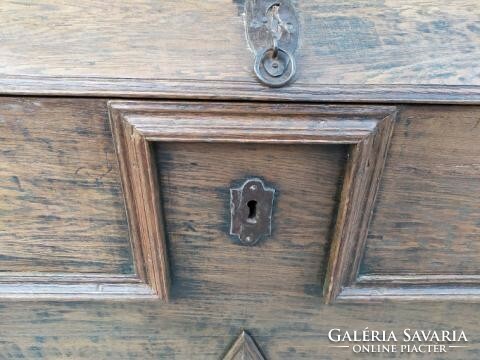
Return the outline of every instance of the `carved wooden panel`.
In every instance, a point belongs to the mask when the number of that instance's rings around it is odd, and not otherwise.
[[[367,247],[355,287],[345,292],[339,299],[364,301],[388,298],[411,300],[427,300],[480,301],[480,169],[479,165],[480,151],[480,110],[474,107],[442,106],[410,106],[401,111],[394,131],[381,185],[367,240]]]
[[[232,345],[228,351],[223,358],[223,360],[263,360],[265,359],[261,353],[255,342],[247,332],[243,331],[242,332]]]
[[[322,279],[325,275],[328,252],[346,164],[349,146],[340,144],[287,144],[164,142],[154,142],[152,151],[156,161],[168,242],[167,246],[172,280],[171,293],[176,302],[181,299],[201,300],[207,298],[242,298],[249,302],[263,293],[277,294],[281,292],[297,296],[305,292],[319,301],[322,293]],[[241,188],[245,180],[256,176],[261,177],[266,187],[275,190],[271,220],[271,233],[267,233],[253,245],[246,246],[238,236],[231,233],[232,208],[231,190]],[[269,214],[256,206],[259,214]],[[260,203],[265,203],[255,195],[255,199]]]
[[[0,299],[46,299],[71,300],[99,298],[106,299],[155,298],[154,292],[134,275],[128,231],[116,158],[108,123],[106,101],[97,99],[3,98],[0,103]]]
[[[396,111],[395,107],[362,107],[278,104],[274,105],[258,104],[165,102],[111,101],[109,105],[112,127],[119,160],[135,256],[137,273],[163,300],[168,300],[170,284],[167,243],[155,162],[152,153],[152,142],[194,142],[282,144],[349,144],[350,148],[330,255],[324,290],[326,301],[330,302],[341,292],[342,288],[354,282],[365,243],[366,234],[394,123]]]

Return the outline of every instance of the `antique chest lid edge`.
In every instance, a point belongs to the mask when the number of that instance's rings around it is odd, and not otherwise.
[[[7,0],[2,3],[0,29],[0,95],[92,96],[121,97],[294,101],[457,103],[478,103],[480,98],[480,9],[476,0],[431,3],[416,0],[386,1],[278,0],[279,8],[249,8],[248,4],[271,3],[265,0],[232,1],[210,0],[200,2],[165,0],[158,2],[141,0],[114,5],[98,0],[56,2],[48,0],[36,5],[19,1]],[[259,54],[268,54],[270,41],[276,38],[281,54],[295,61],[295,73],[290,82],[280,88],[272,88],[260,82],[254,68]]]

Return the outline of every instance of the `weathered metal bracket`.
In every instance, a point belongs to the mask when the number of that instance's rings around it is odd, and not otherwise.
[[[292,80],[296,70],[296,64],[294,53],[298,46],[299,26],[295,10],[293,6],[289,0],[247,0],[245,6],[245,22],[247,39],[249,46],[255,55],[254,71],[259,80],[263,83],[271,87],[280,87],[285,85]]]
[[[263,236],[267,236],[271,234],[271,224],[273,203],[275,190],[271,188],[266,187],[261,179],[257,178],[246,180],[241,187],[230,189],[231,199],[230,205],[231,211],[231,221],[230,234],[238,236],[239,240],[246,245],[253,245],[259,241]]]

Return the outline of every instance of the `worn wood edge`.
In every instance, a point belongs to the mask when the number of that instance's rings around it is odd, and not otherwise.
[[[141,221],[141,228],[145,233],[142,237],[145,243],[144,247],[146,255],[145,259],[147,268],[150,274],[149,283],[155,290],[159,294],[162,299],[167,301],[169,297],[170,280],[165,229],[163,221],[163,215],[160,209],[160,199],[157,173],[150,144],[142,135],[135,131],[133,132],[131,139],[132,150],[135,158],[134,163],[129,165],[135,170],[137,182],[132,182],[132,186],[134,186],[141,197],[142,201],[136,202],[138,214]]]
[[[163,215],[160,208],[159,189],[157,182],[157,174],[149,143],[123,115],[121,110],[109,103],[108,105],[115,147],[119,164],[122,187],[124,194],[133,252],[135,267],[138,274],[155,292],[162,299],[168,302],[169,294],[170,280]]]
[[[398,113],[397,111],[385,117],[378,125],[374,132],[364,142],[371,139],[371,149],[369,149],[369,159],[367,161],[367,169],[371,161],[373,163],[371,167],[370,176],[366,186],[365,201],[362,202],[362,217],[358,230],[356,246],[354,252],[356,256],[354,256],[349,275],[348,283],[352,283],[357,279],[361,262],[363,258],[370,223],[373,215],[375,203],[389,150],[390,144]]]
[[[338,85],[330,84],[321,84],[313,86],[297,83],[291,86],[279,89],[271,89],[256,82],[233,82],[229,81],[128,78],[72,77],[37,76],[0,74],[0,95],[45,96],[71,96],[134,98],[171,99],[235,100],[326,102],[353,103],[400,103],[411,104],[415,103],[434,104],[469,104],[476,105],[480,104],[480,85],[413,85],[403,84],[393,85],[381,84],[377,85],[371,84]]]
[[[194,114],[203,113],[231,115],[242,114],[263,115],[278,115],[283,117],[312,115],[337,116],[343,115],[356,116],[365,116],[367,115],[381,117],[390,112],[394,111],[397,107],[390,105],[368,106],[364,105],[359,106],[351,105],[323,104],[301,103],[274,103],[276,104],[253,102],[249,104],[245,102],[211,101],[179,100],[171,100],[153,101],[125,100],[117,99],[115,100],[110,100],[109,104],[116,109],[130,112],[138,114],[144,114],[155,113],[156,115],[167,113],[190,113]],[[254,111],[249,105],[254,106]]]
[[[428,302],[435,301],[453,301],[475,303],[480,301],[480,286],[461,286],[457,285],[443,285],[435,286],[425,285],[381,286],[362,286],[356,285],[344,288],[336,298],[336,302],[343,303],[364,303],[384,301],[424,301]]]
[[[126,145],[125,134],[121,113],[114,108],[109,107],[109,111],[108,111],[113,141],[117,158],[121,180],[121,184],[125,207],[127,215],[127,219],[133,256],[133,260],[136,273],[143,281],[147,282],[147,277],[142,246],[138,229],[139,228],[138,223],[137,214],[133,206],[128,206],[135,202],[132,187],[130,184],[130,169],[127,165],[130,161]]]
[[[134,260],[136,269],[135,274],[55,273],[10,272],[0,272],[0,300],[57,300],[61,301],[74,300],[125,300],[158,299],[158,293],[146,280],[145,272],[143,268],[143,253],[139,252],[139,247],[136,243],[137,237],[134,233],[131,239],[134,255]],[[111,130],[118,133],[120,138],[124,136],[124,128],[116,127]],[[122,156],[125,155],[122,148]],[[133,220],[130,216],[129,221]]]
[[[440,274],[406,274],[402,275],[360,275],[353,284],[342,289],[337,298],[337,302],[345,302],[356,303],[382,301],[386,300],[405,301],[454,301],[475,303],[480,301],[480,275]]]
[[[357,278],[355,284],[371,286],[374,284],[385,286],[405,285],[425,285],[444,284],[448,285],[467,284],[478,285],[480,288],[480,275],[443,274],[406,274],[402,275],[362,275]]]
[[[90,300],[139,300],[156,299],[157,296],[153,290],[134,275],[100,274],[50,273],[2,273],[0,276],[0,300],[30,301],[43,300],[73,301]]]
[[[329,263],[325,293],[327,302],[332,301],[349,279],[357,275],[359,262],[354,256],[362,257],[367,230],[397,111],[396,107],[343,106],[329,105],[305,105],[237,103],[208,103],[177,101],[146,102],[112,100],[108,105],[120,115],[112,118],[123,125],[128,133],[143,144],[132,147],[123,158],[121,146],[119,160],[132,162],[120,167],[128,167],[127,172],[130,176],[123,181],[131,191],[127,191],[133,198],[127,200],[127,208],[131,208],[130,203],[144,203],[151,207],[151,199],[158,195],[152,194],[153,186],[146,179],[151,179],[154,172],[133,170],[144,166],[149,151],[145,149],[148,141],[181,141],[261,143],[297,143],[354,144],[348,162],[339,213]],[[159,224],[139,222],[140,238],[147,238],[149,229],[159,229]],[[128,148],[133,142],[120,137],[114,133]],[[143,159],[135,155],[136,149],[143,154]],[[253,121],[246,121],[246,115],[250,115]],[[161,244],[162,250],[166,254],[165,244]],[[132,187],[132,182],[141,185]],[[142,188],[149,188],[143,194]]]
[[[375,201],[393,130],[397,114],[395,110],[383,118],[374,130],[360,142],[352,146],[346,168],[334,233],[331,245],[324,286],[324,301],[328,304],[334,302],[337,296],[342,292],[342,288],[354,282],[357,276],[361,260],[363,256],[370,220],[373,212]]]
[[[109,105],[122,112],[129,123],[134,126],[136,131],[150,141],[209,142],[273,143],[346,144],[356,143],[372,132],[376,128],[378,121],[396,108],[389,106],[372,107],[368,106],[349,106],[300,104],[228,103],[213,102],[209,103],[177,101],[154,102],[122,101],[109,101]],[[252,120],[247,122],[245,116]]]
[[[397,114],[393,113],[380,122],[374,133],[352,147],[351,156],[347,165],[344,185],[342,191],[335,231],[331,247],[324,290],[325,303],[340,302],[371,302],[387,300],[412,301],[455,301],[476,302],[480,301],[480,275],[440,274],[364,275],[358,276],[360,264],[363,258],[368,231],[368,227],[374,210],[375,199],[379,186]],[[368,159],[375,163],[371,170],[362,172],[362,168],[367,169]]]
[[[252,338],[246,331],[242,331],[242,332],[235,341],[229,349],[222,359],[225,360],[236,360],[239,354],[241,357],[237,359],[244,359],[263,360],[265,359],[255,342]]]

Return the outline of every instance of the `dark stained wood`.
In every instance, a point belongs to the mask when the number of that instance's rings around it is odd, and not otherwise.
[[[151,286],[161,299],[168,300],[170,278],[165,235],[157,177],[157,173],[151,152],[150,145],[143,135],[138,132],[134,125],[125,120],[121,111],[114,107],[110,106],[110,116],[113,134],[119,162],[127,210],[132,244],[135,260],[136,272],[143,281]]]
[[[130,221],[133,243],[145,244],[135,250],[137,259],[143,253],[147,269],[146,282],[153,283],[152,279],[156,279],[154,287],[163,299],[168,300],[169,282],[165,229],[161,220],[165,215],[160,213],[160,206],[157,201],[160,197],[156,187],[149,185],[155,181],[152,176],[154,172],[148,142],[201,142],[283,144],[353,144],[347,168],[331,249],[324,291],[326,301],[331,303],[340,292],[342,287],[355,280],[362,255],[369,221],[395,118],[395,107],[352,107],[309,105],[284,105],[221,103],[153,102],[128,102],[110,101],[112,127],[114,131]],[[219,161],[235,164],[234,158],[223,158]],[[214,152],[209,154],[208,161],[213,162],[216,156]],[[207,176],[215,172],[211,170]]]
[[[258,83],[252,70],[253,57],[245,38],[243,0],[82,1],[64,0],[4,0],[0,6],[0,164],[0,359],[220,359],[224,357],[267,359],[360,359],[404,357],[399,354],[353,354],[351,349],[333,348],[327,337],[329,330],[392,330],[401,335],[404,329],[464,330],[468,338],[467,348],[448,348],[448,353],[422,357],[474,360],[480,359],[479,162],[480,108],[471,105],[480,105],[480,8],[477,0],[294,1],[300,24],[297,76],[289,86],[272,90]],[[239,246],[229,235],[228,190],[250,176],[260,176],[277,190],[271,236],[254,247]],[[111,117],[121,171],[116,163],[107,116],[107,99],[136,98],[139,102],[112,102]],[[383,177],[382,171],[397,108],[401,112]],[[232,103],[180,102],[180,100],[232,101]],[[352,103],[356,106],[330,106],[322,103]],[[127,198],[128,228],[123,196]]]
[[[324,306],[316,298],[301,291],[290,294],[282,293],[256,294],[254,298],[233,295],[227,299],[205,290],[194,299],[182,298],[173,303],[165,304],[157,301],[117,302],[32,302],[1,304],[0,309],[0,359],[54,360],[66,358],[92,360],[117,359],[121,360],[144,359],[208,360],[221,358],[244,327],[260,346],[265,358],[274,360],[315,359],[349,360],[356,359],[388,358],[389,354],[353,354],[351,349],[332,348],[327,336],[330,330],[336,328],[361,331],[367,327],[372,330],[392,330],[401,335],[404,328],[417,329],[463,329],[469,341],[468,348],[449,349],[447,356],[431,354],[431,358],[445,358],[451,360],[477,360],[480,356],[478,325],[480,318],[480,304],[459,304],[454,302],[436,303],[397,303]],[[402,358],[415,357],[402,354]]]
[[[350,287],[346,287],[338,296],[337,301],[344,302],[376,302],[384,300],[417,301],[446,301],[469,302],[478,302],[480,299],[480,275],[400,275],[396,276],[384,275],[360,275]]]
[[[393,275],[411,274],[426,275],[480,275],[480,109],[471,107],[415,107],[407,107],[401,114],[398,125],[395,130],[375,213],[370,229],[366,253],[362,268],[362,274]]]
[[[383,1],[295,1],[300,24],[299,47],[296,52],[298,72],[295,82],[283,89],[268,89],[257,81],[252,69],[254,59],[246,41],[243,12],[244,1],[204,0],[200,6],[196,1],[165,0],[158,2],[143,0],[114,6],[101,0],[69,1],[42,0],[33,4],[11,0],[2,1],[0,29],[0,92],[4,94],[83,95],[125,97],[254,99],[311,101],[442,102],[480,103],[480,79],[478,65],[480,54],[479,8],[476,0],[446,1],[393,0]]]
[[[2,97],[0,101],[0,272],[43,272],[108,273],[127,274],[133,272],[130,245],[117,164],[107,117],[106,103],[101,100],[71,99],[17,98]]]
[[[480,155],[479,136],[480,111],[476,108],[440,107],[409,107],[402,112],[392,140],[392,148],[385,169],[384,181],[380,188],[379,199],[369,232],[366,249],[359,276],[354,287],[343,292],[340,300],[349,301],[354,300],[367,301],[391,298],[406,300],[441,300],[478,301],[480,297],[480,252],[479,237],[480,199],[478,192],[480,181],[480,171],[478,160]]]
[[[202,284],[182,282],[172,284],[176,294],[169,303],[140,300],[156,297],[150,288],[131,275],[46,273],[44,278],[41,274],[9,274],[9,282],[2,281],[0,288],[13,299],[28,298],[35,301],[0,301],[0,359],[20,358],[35,359],[129,359],[138,358],[213,359],[221,358],[242,329],[248,329],[267,359],[371,359],[373,354],[352,355],[351,350],[332,348],[326,334],[331,328],[354,329],[391,329],[401,333],[404,328],[464,329],[469,341],[468,348],[450,350],[447,358],[461,360],[478,359],[480,355],[478,328],[480,309],[478,303],[456,303],[477,290],[469,286],[477,280],[473,263],[468,264],[467,274],[448,275],[407,275],[403,273],[382,276],[361,274],[358,284],[345,288],[338,299],[365,296],[362,301],[376,301],[372,296],[383,290],[392,299],[425,300],[423,283],[435,284],[437,293],[440,286],[453,282],[465,285],[454,292],[447,288],[441,302],[401,303],[386,302],[355,305],[342,304],[322,305],[318,280],[326,264],[327,238],[316,237],[306,244],[301,237],[293,237],[287,248],[294,249],[296,261],[279,250],[273,255],[282,265],[249,285],[235,273],[239,286],[234,288],[223,270],[235,265],[226,259],[221,264],[210,262],[211,267],[205,267],[205,261],[185,242],[174,255],[174,270],[184,268],[181,281],[190,276],[194,281],[199,269],[209,270],[200,275],[211,281]],[[410,152],[409,159],[418,159],[424,168],[436,165],[435,154],[444,161],[456,152],[475,164],[475,122],[479,109],[471,107],[406,107],[400,111],[400,122],[396,128],[391,149],[392,162],[387,161],[376,212],[371,229],[378,228],[377,218],[383,205],[386,210],[385,185],[408,180],[405,169],[399,172],[393,171],[396,161]],[[288,198],[298,213],[290,219],[307,219],[311,229],[327,228],[335,207],[334,193],[345,161],[343,146],[320,144],[314,145],[244,144],[238,143],[228,145],[256,155],[259,146],[272,147],[263,154],[296,159],[283,167],[305,165],[305,171],[297,171],[300,182],[319,183],[315,193],[324,195],[302,194],[303,186],[299,186]],[[181,142],[167,144],[160,141],[153,150],[179,158],[155,157],[162,164],[177,164],[177,174],[191,183],[198,179],[187,175],[196,166],[187,162],[191,155],[203,158],[204,163],[224,169],[219,159],[226,156],[219,153],[209,161],[209,154],[199,150],[198,146],[226,146],[220,142],[213,144],[192,143],[187,146]],[[69,99],[26,99],[15,102],[14,110],[22,109],[32,101],[59,105],[56,112],[71,117]],[[323,206],[311,205],[324,214],[321,218],[306,216],[305,207],[297,202],[303,197],[322,201]],[[173,229],[176,239],[194,233],[189,223],[180,223]],[[208,213],[197,211],[202,220],[193,227],[211,235]],[[462,175],[474,189],[475,166],[464,169],[456,181],[461,183]],[[55,281],[61,293],[45,297],[39,287]],[[299,113],[304,125],[308,106],[297,105],[287,117]],[[343,118],[354,108],[332,106],[329,111]],[[96,100],[74,99],[84,107],[80,113],[89,113]],[[406,140],[396,141],[404,135],[407,121],[418,130]],[[303,148],[303,162],[288,149],[278,150],[282,147]],[[287,275],[287,281],[272,284],[272,275],[280,270],[280,276]],[[439,198],[446,208],[452,208],[456,203],[440,193]],[[399,230],[392,226],[385,226],[383,236],[387,237],[390,230],[400,237]],[[239,259],[252,259],[256,248],[236,247],[253,251]],[[182,208],[187,209],[199,199],[191,198]],[[187,202],[187,193],[171,198]],[[435,121],[444,132],[445,137],[436,133]],[[71,225],[62,224],[57,230],[67,232]],[[372,128],[368,126],[358,128],[362,135]],[[427,138],[432,134],[433,143],[422,140],[422,132]],[[39,147],[37,154],[42,157],[48,150]],[[427,268],[433,264],[417,262],[417,266]],[[260,119],[268,119],[265,114],[255,109]],[[285,232],[292,227],[287,221],[281,231]],[[237,108],[234,112],[245,121],[245,116]],[[101,299],[124,299],[129,301],[97,301]],[[203,255],[211,254],[204,242]],[[96,142],[86,142],[84,146],[95,147]],[[431,177],[443,183],[445,176]],[[407,190],[404,183],[395,193]],[[457,259],[466,253],[452,252]],[[465,234],[477,229],[471,224]],[[448,133],[456,140],[448,144]],[[469,145],[472,151],[472,158],[465,150]],[[375,281],[375,289],[368,285],[368,281]],[[257,161],[258,170],[262,170],[262,161]],[[18,290],[18,282],[28,285]],[[262,136],[267,137],[270,129],[266,128]],[[284,214],[291,214],[291,209],[285,207]],[[466,204],[475,201],[461,197]],[[317,151],[307,151],[307,147],[316,147]],[[100,163],[102,156],[92,157]],[[172,207],[180,204],[167,201]],[[448,151],[440,150],[446,143]],[[460,268],[461,263],[449,264]],[[60,301],[42,301],[51,298]],[[127,290],[120,289],[130,283]],[[43,123],[49,124],[45,115]]]
[[[109,101],[113,122],[123,122],[134,128],[139,135],[152,142],[168,141],[189,142],[220,142],[290,144],[300,143],[309,144],[357,144],[377,130],[377,124],[396,111],[394,106],[344,106],[332,105],[237,103],[231,102],[194,102],[172,101],[153,102],[143,101],[114,101]]]
[[[328,303],[333,302],[343,289],[356,280],[365,247],[365,242],[376,196],[389,146],[390,140],[394,126],[396,113],[385,114],[371,133],[366,136],[352,148],[344,179],[337,219],[331,247],[324,291],[325,301]]]
[[[91,300],[128,300],[157,299],[156,295],[149,286],[139,279],[137,275],[133,274],[125,274],[121,275],[113,274],[53,273],[7,273],[0,274],[0,299],[4,301],[43,300],[68,301]]]
[[[66,96],[72,97],[77,96],[111,97],[116,98],[134,98],[208,100],[243,100],[321,102],[352,103],[417,103],[430,104],[434,103],[447,104],[480,104],[480,86],[462,86],[432,85],[426,86],[404,85],[338,85],[326,84],[322,86],[295,84],[295,90],[289,87],[274,89],[263,87],[259,88],[256,82],[201,81],[187,80],[108,78],[86,78],[64,77],[30,76],[19,75],[0,77],[0,94]]]
[[[248,48],[245,34],[242,1],[205,0],[199,5],[197,1],[164,0],[160,2],[141,0],[134,3],[122,3],[117,6],[98,0],[58,2],[54,0],[42,0],[32,6],[28,3],[9,0],[2,3],[0,67],[5,75],[47,75],[53,77],[66,76],[86,78],[127,78],[206,81],[255,82],[252,71],[253,57]],[[479,85],[478,60],[480,53],[478,19],[480,12],[477,1],[471,0],[431,2],[414,0],[364,1],[317,1],[295,2],[300,24],[300,45],[296,53],[299,71],[297,80],[292,89],[298,84],[319,85],[333,84]]]
[[[182,298],[196,298],[208,295],[228,302],[230,298],[243,298],[246,302],[255,301],[257,294],[270,294],[274,299],[276,293],[295,294],[306,292],[321,303],[322,283],[326,269],[326,262],[348,148],[340,145],[209,143],[159,142],[154,146],[168,234],[168,249],[171,262],[172,286],[172,303]],[[242,246],[237,236],[230,236],[230,188],[242,184],[245,179],[253,176],[261,177],[268,187],[274,188],[276,192],[272,217],[272,234],[253,246]]]
[[[252,338],[244,330],[242,332],[227,353],[223,358],[223,360],[265,360],[259,349]]]
[[[0,300],[27,300],[38,299],[61,300],[98,299],[156,299],[155,293],[134,274],[132,256],[117,163],[108,122],[106,102],[102,100],[76,99],[0,98],[0,127],[1,131],[0,178]]]

